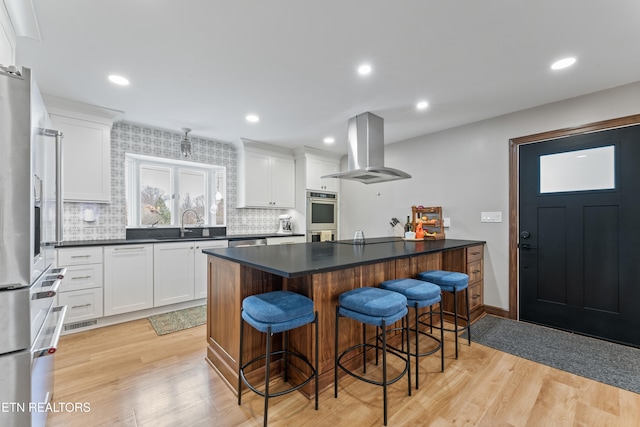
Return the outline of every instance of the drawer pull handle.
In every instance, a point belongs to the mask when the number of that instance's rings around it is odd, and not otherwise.
[[[480,295],[474,295],[473,294],[472,299],[475,299],[473,300],[480,298]]]
[[[78,255],[74,256],[71,256],[71,258],[88,258],[92,256],[90,255]]]
[[[115,251],[130,251],[139,250],[143,250],[146,248],[144,247],[127,247],[123,248],[114,248]]]
[[[73,277],[70,279],[75,280],[88,279],[92,277],[93,276],[88,275],[86,276],[81,276]]]
[[[75,305],[71,307],[72,309],[83,308],[88,307],[92,305],[91,303],[86,303],[88,304],[79,305]]]
[[[480,270],[473,270],[472,273],[474,274],[479,273],[482,271]]]
[[[481,253],[479,252],[473,252],[470,254],[474,255],[478,255]]]

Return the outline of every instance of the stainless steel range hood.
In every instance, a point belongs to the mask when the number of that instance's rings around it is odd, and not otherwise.
[[[382,118],[369,112],[365,112],[349,119],[348,124],[348,171],[324,176],[320,178],[336,178],[353,180],[368,184],[411,178],[409,174],[402,171],[384,166],[384,122]]]

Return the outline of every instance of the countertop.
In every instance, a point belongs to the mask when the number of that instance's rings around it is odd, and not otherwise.
[[[332,271],[389,260],[412,257],[417,255],[467,247],[486,243],[482,241],[462,240],[453,239],[414,241],[406,241],[401,238],[386,237],[380,238],[367,239],[363,245],[353,245],[351,240],[328,242],[269,246],[202,250],[205,254],[221,258],[284,277],[291,278],[317,273]]]
[[[260,239],[278,237],[305,236],[303,234],[286,234],[268,233],[266,234],[232,235],[201,237],[151,238],[129,239],[101,240],[66,241],[54,246],[57,248],[68,248],[77,247],[100,246],[126,245],[131,244],[151,244],[158,243],[179,242],[196,241],[237,240]]]

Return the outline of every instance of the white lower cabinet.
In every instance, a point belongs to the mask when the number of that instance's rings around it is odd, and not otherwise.
[[[154,307],[154,273],[153,269],[154,261],[153,245],[124,245],[120,246],[108,246],[104,248],[104,316],[120,314]]]
[[[67,313],[65,319],[65,324],[99,318],[103,316],[103,269],[102,256],[103,252],[101,247],[86,247],[80,248],[57,249],[57,266],[66,267],[67,271],[58,291],[58,305],[68,305]]]
[[[268,245],[294,244],[301,243],[305,243],[306,239],[305,236],[288,236],[286,237],[268,237],[266,240]]]
[[[207,258],[209,257],[201,251],[205,249],[224,248],[228,247],[228,240],[219,240],[217,241],[198,242],[195,246],[195,299],[205,298],[207,297],[208,279],[207,271],[208,265]]]
[[[103,289],[101,288],[95,288],[66,292],[61,292],[58,296],[58,305],[68,305],[68,310],[65,319],[65,324],[99,318],[103,316]]]
[[[194,254],[195,242],[179,242],[177,243],[163,243],[154,245],[154,307],[182,302],[194,299]]]

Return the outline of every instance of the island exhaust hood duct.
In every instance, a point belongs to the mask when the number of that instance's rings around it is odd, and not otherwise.
[[[402,171],[384,166],[384,123],[382,118],[369,112],[365,112],[349,119],[348,124],[348,171],[324,176],[320,178],[336,178],[353,180],[368,184],[411,178],[409,174]]]

